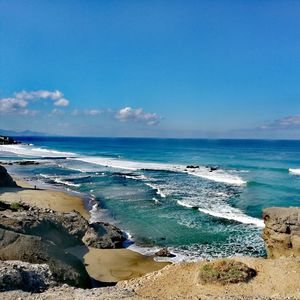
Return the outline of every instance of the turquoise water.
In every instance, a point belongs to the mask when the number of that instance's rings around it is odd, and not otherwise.
[[[59,138],[21,138],[22,141],[33,145],[0,146],[0,159],[21,159],[30,157],[41,160],[42,164],[36,166],[10,167],[10,171],[58,186],[90,195],[89,205],[92,210],[93,219],[104,219],[115,223],[130,235],[135,242],[133,246],[140,251],[154,251],[156,247],[168,246],[178,254],[177,258],[200,258],[234,255],[247,255],[260,256],[266,254],[261,237],[262,223],[262,208],[272,206],[300,206],[300,178],[298,174],[300,167],[300,141],[221,140],[149,139],[103,138]],[[189,164],[200,168],[186,168]],[[212,166],[216,168],[211,171]]]

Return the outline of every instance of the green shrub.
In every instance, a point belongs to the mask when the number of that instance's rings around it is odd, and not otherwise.
[[[16,202],[12,203],[10,206],[11,210],[15,210],[16,211],[20,209],[21,207],[20,203]]]
[[[213,283],[215,282],[223,284],[245,282],[247,282],[256,275],[256,271],[254,269],[250,268],[245,264],[234,260],[224,259],[225,260],[220,260],[212,262],[202,264],[200,267],[199,276],[200,281],[204,283]]]

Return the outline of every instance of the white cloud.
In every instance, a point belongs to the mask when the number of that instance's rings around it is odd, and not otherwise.
[[[0,99],[0,112],[14,112],[24,108],[27,107],[28,103],[28,102],[22,99],[10,98],[2,98],[4,99]]]
[[[32,110],[27,108],[30,104],[32,102],[36,101],[40,99],[47,100],[47,99],[52,100],[55,106],[69,106],[69,100],[63,98],[63,93],[57,90],[55,91],[40,90],[28,92],[24,90],[16,93],[15,92],[13,97],[4,98],[0,99],[0,113],[12,113],[26,115],[34,115],[38,112],[36,110]]]
[[[126,107],[121,109],[115,113],[115,118],[122,122],[130,121],[139,122],[143,123],[150,126],[158,124],[160,117],[155,113],[148,113],[144,112],[142,108],[135,109],[130,107]]]
[[[34,99],[50,99],[55,101],[60,99],[63,98],[63,93],[57,90],[52,92],[53,91],[41,90],[28,92],[23,90],[23,91],[16,93],[15,92],[15,97],[19,99],[33,100]]]
[[[60,99],[59,99],[53,103],[55,104],[53,105],[60,106],[68,106],[69,104],[69,100],[62,98]]]

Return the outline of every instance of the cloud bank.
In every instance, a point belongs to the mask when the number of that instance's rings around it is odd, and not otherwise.
[[[31,103],[40,100],[52,100],[55,106],[61,106],[65,107],[69,105],[69,101],[63,97],[63,93],[57,90],[55,91],[41,90],[36,91],[30,91],[32,92],[23,91],[15,93],[12,97],[4,98],[0,98],[0,113],[14,113],[22,115],[35,115],[39,111],[30,109],[28,107]]]
[[[300,129],[300,114],[295,115],[289,116],[274,120],[275,121],[270,122],[258,127],[258,129],[263,130],[285,130],[296,129]]]

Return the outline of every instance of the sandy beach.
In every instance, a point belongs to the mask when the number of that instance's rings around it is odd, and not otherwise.
[[[83,247],[68,250],[70,252],[83,260],[90,276],[95,279],[104,282],[115,282],[135,278],[160,269],[169,263],[158,262],[154,261],[153,257],[145,256],[133,251],[126,249],[99,249]],[[89,218],[89,212],[84,208],[83,198],[64,192],[55,190],[35,188],[27,181],[14,178],[20,188],[0,188],[0,200],[12,203],[18,202],[22,202],[32,206],[36,206],[42,208],[48,208],[60,212],[68,212],[75,210],[87,219]]]

